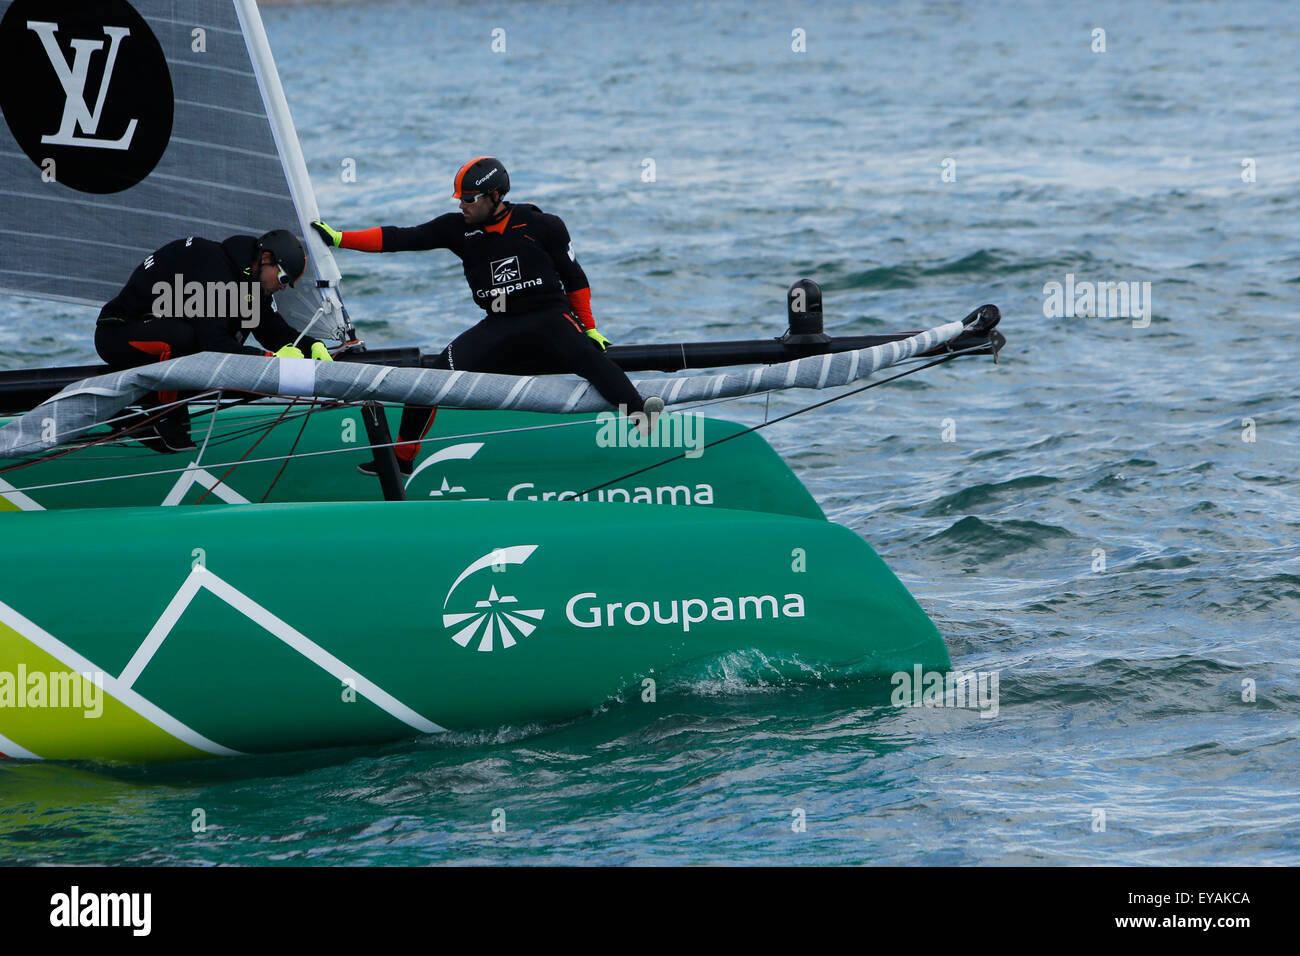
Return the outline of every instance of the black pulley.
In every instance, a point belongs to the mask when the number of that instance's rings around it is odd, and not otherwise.
[[[819,284],[809,279],[800,279],[790,286],[787,295],[788,331],[780,340],[787,345],[808,345],[825,343],[829,341],[823,330],[822,294]]]

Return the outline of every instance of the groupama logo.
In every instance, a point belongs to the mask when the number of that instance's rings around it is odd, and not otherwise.
[[[805,596],[799,593],[769,594],[757,593],[722,596],[692,596],[656,599],[628,594],[616,601],[593,590],[574,594],[565,601],[564,621],[573,628],[630,630],[668,626],[689,635],[693,628],[735,625],[744,622],[807,617]],[[451,639],[466,649],[477,639],[477,651],[490,652],[497,648],[509,649],[533,634],[545,616],[545,609],[524,609],[517,595],[499,591],[497,585],[504,578],[473,577],[484,571],[503,572],[509,567],[523,565],[538,549],[539,545],[521,545],[493,550],[475,560],[457,576],[444,599],[443,626],[453,632]],[[512,577],[510,591],[514,590],[518,577]],[[460,594],[457,589],[471,581]]]
[[[478,573],[491,569],[489,573],[503,571],[510,565],[522,565],[537,549],[538,545],[521,545],[494,550],[477,559],[461,572],[448,591],[444,602],[443,625],[449,629],[457,629],[451,639],[462,647],[467,647],[477,638],[479,652],[493,652],[498,636],[502,650],[514,647],[519,639],[530,636],[544,617],[543,609],[522,609],[516,595],[499,595],[495,582],[491,583],[487,595],[475,601],[471,611],[454,611],[452,607],[465,607],[473,597],[461,597],[453,604],[453,597],[461,584]],[[470,595],[483,593],[482,578],[475,581],[475,587],[465,589]]]

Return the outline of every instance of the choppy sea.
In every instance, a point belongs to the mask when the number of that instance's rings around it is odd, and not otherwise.
[[[515,197],[564,216],[590,280],[599,327],[617,343],[763,337],[784,331],[784,289],[800,276],[820,282],[832,334],[922,328],[996,302],[1009,343],[1001,358],[952,363],[765,430],[830,515],[870,540],[940,627],[957,670],[999,672],[999,712],[884,706],[851,684],[780,686],[734,660],[698,671],[664,693],[655,712],[615,705],[565,724],[412,740],[388,746],[146,769],[0,762],[0,862],[81,864],[768,863],[875,864],[1295,864],[1300,861],[1300,379],[1300,120],[1300,9],[1292,2],[1146,3],[428,3],[410,1],[269,5],[262,11],[325,218],[340,228],[417,223],[449,210],[450,175],[465,159],[491,152],[509,164]],[[349,308],[369,343],[440,347],[475,318],[456,259],[435,254],[340,258]],[[0,303],[1,368],[92,362],[93,311],[12,298]],[[1050,283],[1136,283],[1128,314],[1065,315],[1053,308]],[[798,394],[732,404],[728,416],[755,423],[809,401]],[[207,832],[191,830],[195,808],[206,810]]]

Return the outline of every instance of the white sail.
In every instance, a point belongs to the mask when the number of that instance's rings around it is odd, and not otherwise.
[[[304,239],[309,253],[308,279],[276,296],[278,309],[291,324],[320,338],[338,337],[345,320],[336,291],[340,273],[330,251],[308,227],[318,215],[314,194],[256,4],[249,0],[0,0],[0,256],[0,290],[100,307],[117,294],[131,272],[150,252],[175,239],[192,235],[219,241],[236,234],[258,235],[275,228],[289,228]]]

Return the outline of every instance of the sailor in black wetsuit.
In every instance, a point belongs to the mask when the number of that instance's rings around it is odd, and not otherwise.
[[[602,353],[609,343],[594,327],[588,279],[577,261],[565,223],[533,205],[504,202],[511,183],[503,165],[493,157],[481,157],[463,165],[454,178],[454,194],[462,209],[411,228],[388,226],[341,233],[318,221],[312,224],[328,245],[369,252],[389,252],[449,249],[461,259],[474,302],[486,312],[486,318],[454,339],[438,358],[436,368],[508,374],[574,373],[587,379],[613,407],[624,407],[628,413],[642,413],[646,404],[622,370]],[[411,474],[421,440],[432,425],[437,408],[407,406],[403,412],[395,451],[403,474]],[[376,474],[374,461],[359,466],[363,473]],[[652,399],[652,414],[663,406]]]
[[[97,352],[115,371],[205,351],[303,358],[307,351],[313,359],[333,361],[325,345],[311,336],[297,334],[275,310],[272,295],[287,286],[292,287],[305,271],[306,257],[301,242],[288,230],[276,230],[259,237],[233,236],[219,243],[198,237],[174,240],[151,254],[134,270],[122,291],[102,308],[96,324],[95,345]],[[159,419],[155,426],[164,450],[177,451],[195,447],[189,440],[188,418],[183,405]],[[243,345],[250,330],[268,352]],[[159,393],[162,405],[177,402],[176,393]]]

